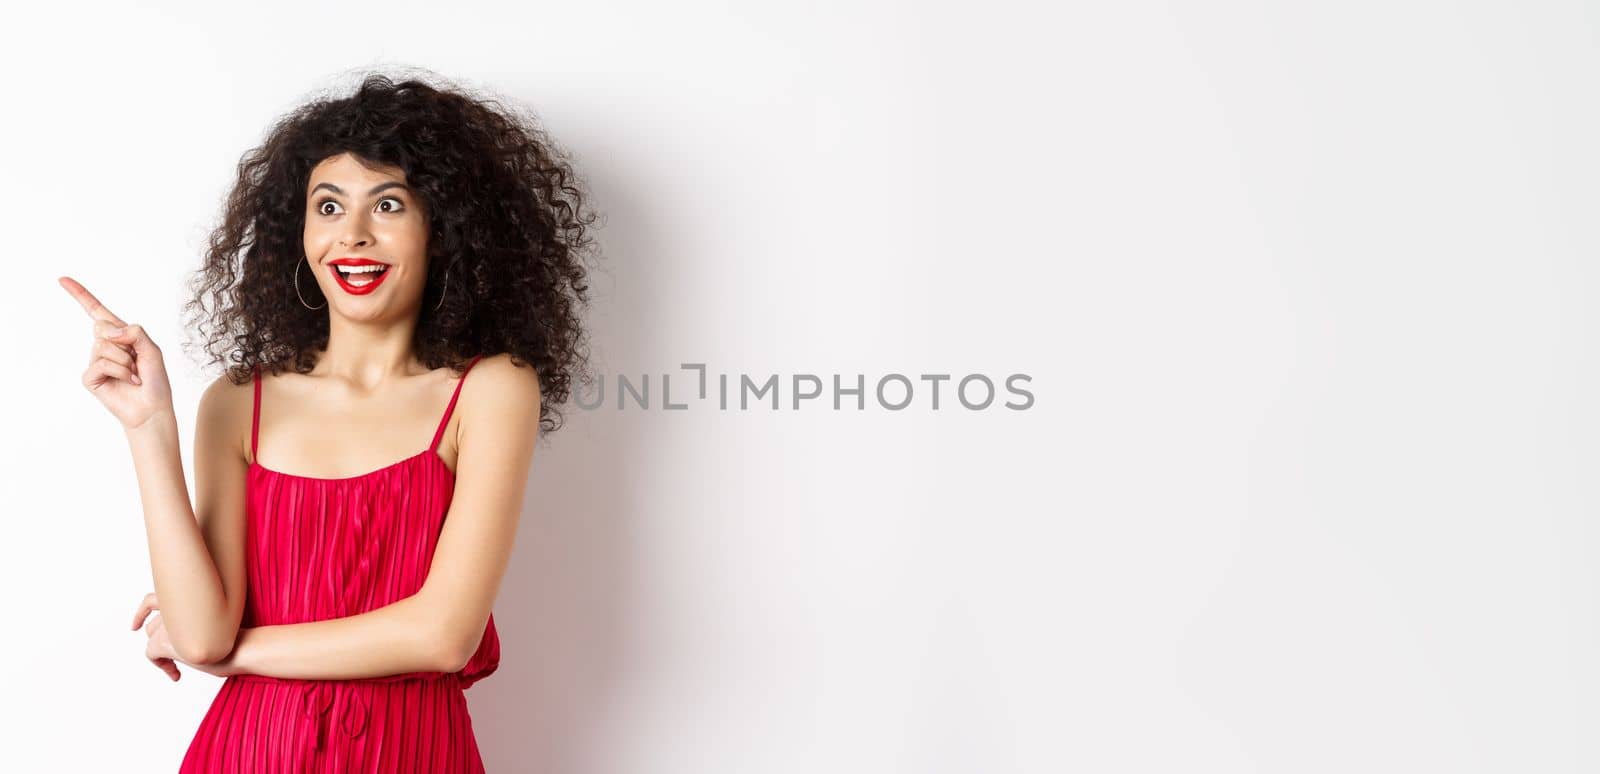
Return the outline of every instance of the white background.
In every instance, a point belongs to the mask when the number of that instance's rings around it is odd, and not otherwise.
[[[1600,769],[1593,465],[1600,461],[1594,337],[1597,19],[1594,3],[1377,3],[453,3],[23,6],[0,29],[6,353],[0,574],[10,623],[0,639],[0,744],[6,770],[173,772],[220,681],[195,671],[175,685],[142,658],[144,636],[127,625],[151,578],[130,450],[114,420],[78,384],[90,339],[88,320],[54,279],[70,274],[164,344],[188,456],[198,394],[215,375],[180,355],[180,303],[237,161],[276,117],[354,67],[417,65],[526,103],[575,157],[606,217],[592,319],[597,374],[664,374],[689,361],[733,375],[1031,374],[1032,409],[971,411],[921,394],[908,410],[771,409],[575,410],[537,454],[512,567],[496,606],[504,665],[467,693],[488,770],[586,774],[1150,772],[1576,772]]]

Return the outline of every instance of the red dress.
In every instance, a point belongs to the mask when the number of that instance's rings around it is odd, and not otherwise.
[[[259,368],[255,374],[250,467],[247,478],[247,593],[241,626],[249,627],[297,623],[345,617],[380,608],[416,593],[424,582],[453,492],[454,474],[435,452],[467,374],[463,372],[429,448],[411,457],[359,476],[329,480],[270,471],[255,460],[261,393]],[[254,675],[227,676],[186,752],[179,774],[194,772],[483,772],[463,690],[498,668],[498,637],[492,614],[475,654],[459,673],[421,672],[359,680],[303,680]]]

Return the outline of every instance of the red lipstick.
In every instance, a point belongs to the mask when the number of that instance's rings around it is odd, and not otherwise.
[[[389,265],[371,259],[349,256],[329,261],[336,283],[350,295],[365,295],[371,293],[382,284],[387,275]],[[337,268],[339,266],[376,266],[384,267],[375,272],[353,272],[348,275]],[[361,285],[351,284],[350,279],[360,279],[371,278]]]

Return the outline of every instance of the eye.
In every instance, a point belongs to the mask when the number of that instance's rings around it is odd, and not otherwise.
[[[340,205],[334,200],[329,198],[324,198],[317,203],[317,210],[319,214],[328,215],[337,214],[337,210],[330,211],[326,208],[330,205],[336,208]]]
[[[388,212],[397,212],[403,209],[403,203],[398,197],[385,197],[379,201],[379,211]],[[386,202],[394,202],[396,206],[388,209],[387,210],[383,209],[383,204]]]

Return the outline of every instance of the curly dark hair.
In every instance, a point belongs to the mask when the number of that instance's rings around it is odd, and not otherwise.
[[[472,356],[510,352],[513,362],[535,366],[543,399],[539,425],[546,434],[561,427],[561,414],[552,407],[567,400],[575,380],[589,385],[587,338],[579,312],[589,302],[584,260],[595,242],[585,231],[598,217],[585,209],[586,193],[566,154],[551,141],[536,116],[496,98],[476,96],[456,84],[432,85],[415,75],[399,81],[384,74],[366,75],[352,95],[317,97],[280,118],[261,144],[243,155],[221,219],[210,235],[203,263],[188,284],[194,295],[186,305],[185,330],[198,335],[209,363],[222,362],[232,384],[246,384],[253,370],[309,372],[329,339],[329,313],[306,308],[292,281],[301,260],[307,184],[311,170],[324,159],[348,152],[366,164],[399,167],[423,202],[428,221],[428,276],[413,345],[420,361],[432,368],[448,366],[461,373]],[[302,291],[313,305],[320,292],[314,285]]]

